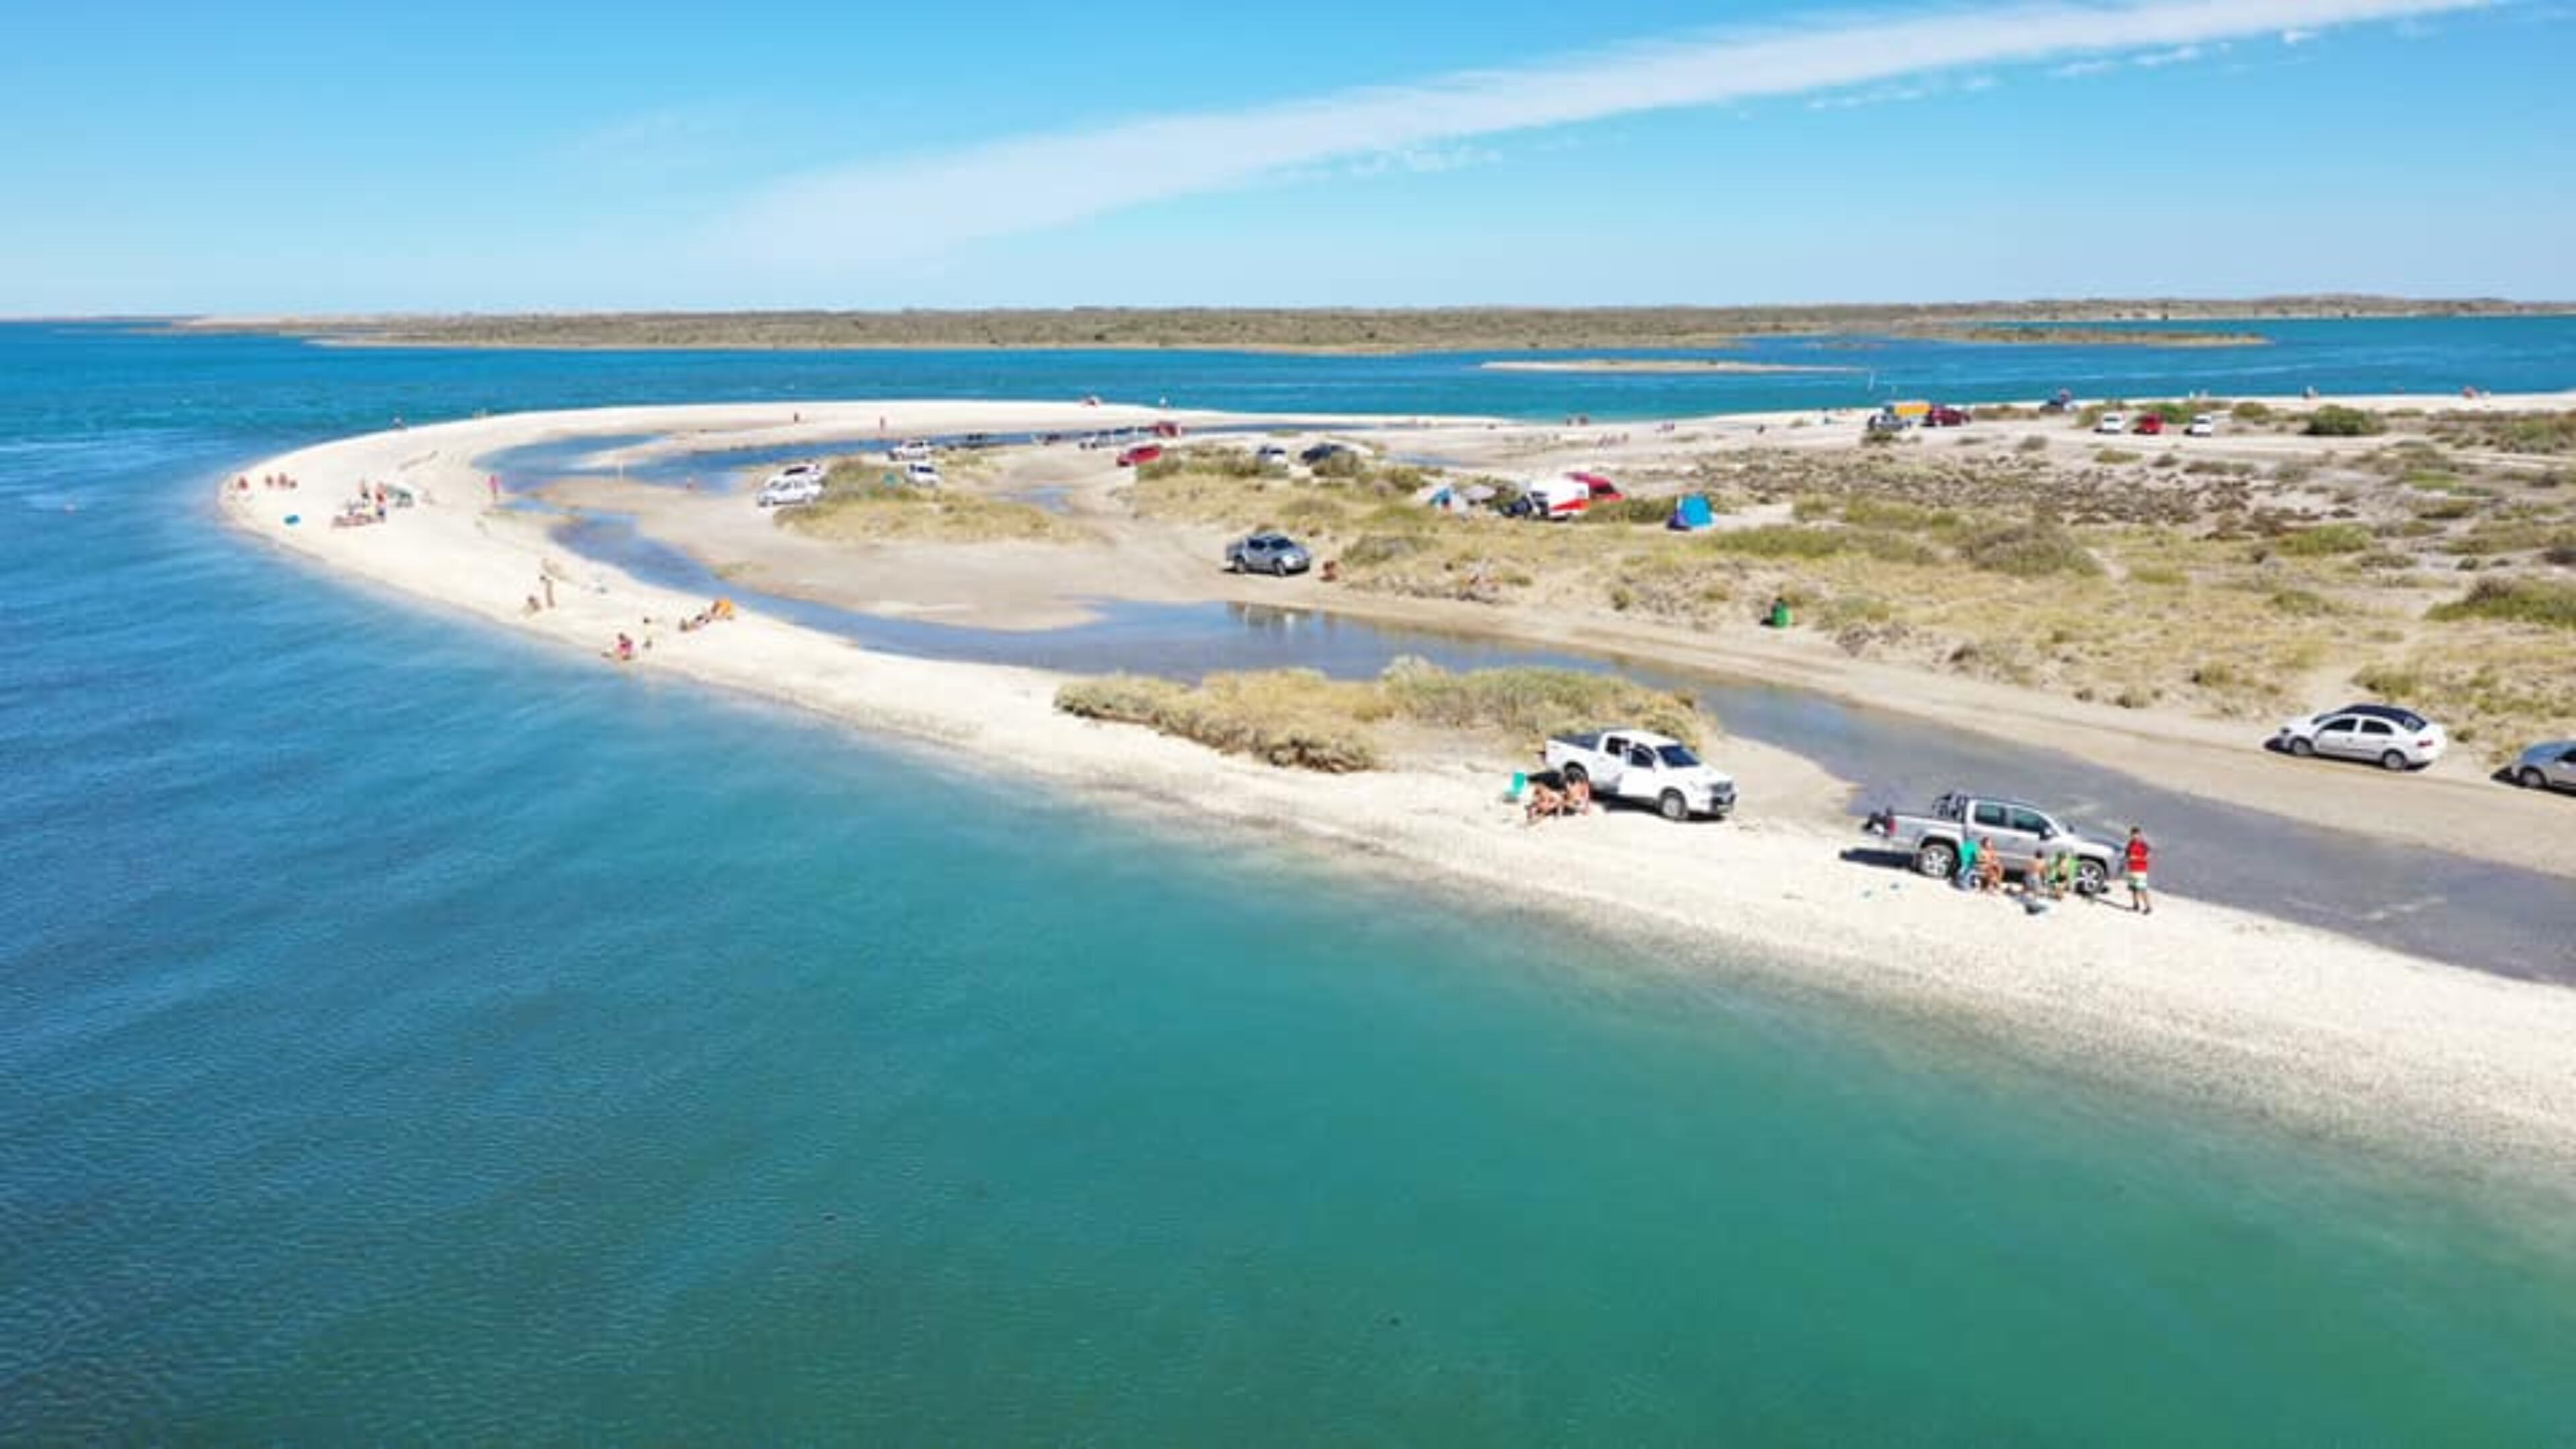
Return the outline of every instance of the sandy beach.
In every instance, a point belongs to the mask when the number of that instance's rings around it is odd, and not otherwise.
[[[292,474],[298,489],[224,489],[224,519],[318,564],[595,658],[621,630],[640,641],[636,662],[597,667],[667,674],[811,710],[1127,810],[1304,840],[1326,859],[1394,870],[1668,945],[1678,958],[1946,1021],[2013,1051],[2141,1078],[2342,1137],[2424,1143],[2471,1162],[2562,1171],[2576,1160],[2576,992],[2466,972],[2246,914],[2176,899],[2151,918],[2104,906],[2069,905],[2041,916],[1840,858],[1857,840],[1830,810],[1836,784],[1797,758],[1729,743],[1723,757],[1761,807],[1735,823],[1677,831],[1645,814],[1601,814],[1529,828],[1497,794],[1508,759],[1463,759],[1362,776],[1320,777],[1251,764],[1136,728],[1082,723],[1054,710],[1055,675],[885,656],[757,614],[685,634],[675,624],[709,601],[654,588],[551,546],[541,518],[495,507],[477,459],[503,448],[591,433],[808,441],[864,436],[1128,426],[1162,414],[1076,405],[903,402],[617,409],[483,418],[346,439],[244,466],[243,475]],[[328,516],[363,480],[401,485],[418,500],[377,526],[334,529]],[[549,578],[557,607],[525,611]],[[2131,729],[2128,745],[2151,749],[2151,731]]]

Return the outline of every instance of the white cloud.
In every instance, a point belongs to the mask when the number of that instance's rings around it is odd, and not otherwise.
[[[2309,29],[2293,28],[2283,30],[2278,37],[2281,44],[2290,47],[2302,45],[2317,38],[2317,32]]]
[[[2199,47],[2187,45],[2166,50],[2137,55],[2130,58],[2130,63],[2141,68],[2157,68],[2184,63],[2197,59],[2202,53]]]
[[[2487,0],[2148,0],[2105,7],[2041,3],[1828,21],[1769,30],[1648,42],[1517,68],[1454,73],[1409,85],[1359,89],[1238,110],[1152,116],[1089,130],[1006,137],[948,151],[902,155],[790,178],[759,191],[715,228],[707,244],[723,258],[766,268],[833,272],[987,237],[1040,231],[1155,201],[1222,190],[1344,158],[1430,154],[1472,139],[1639,113],[1874,86],[1966,68],[2077,59],[2054,73],[2085,74],[2095,58],[2144,51],[2166,65],[2211,42],[2480,8]]]

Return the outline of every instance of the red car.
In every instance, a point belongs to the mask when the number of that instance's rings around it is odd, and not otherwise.
[[[1164,450],[1160,445],[1146,444],[1131,447],[1121,452],[1116,459],[1117,466],[1130,467],[1156,461],[1163,456]]]
[[[1566,476],[1587,488],[1590,501],[1621,501],[1625,495],[1608,479],[1598,474],[1585,472],[1574,472]]]
[[[1948,427],[1963,426],[1969,423],[1970,415],[1960,408],[1943,405],[1935,405],[1928,410],[1924,418],[1924,425],[1930,427]]]
[[[2164,420],[2160,414],[2148,413],[2139,418],[2133,429],[2135,434],[2152,436],[2161,434],[2164,429]]]

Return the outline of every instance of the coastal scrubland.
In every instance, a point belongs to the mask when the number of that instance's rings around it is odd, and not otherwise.
[[[2006,324],[2130,322],[2558,313],[2570,305],[2481,299],[2430,300],[2354,294],[2221,299],[2059,299],[1941,304],[1880,304],[1759,307],[1117,308],[416,315],[190,320],[192,329],[260,331],[347,342],[541,348],[1187,348],[1358,353],[1588,348],[1720,348],[1747,336],[1790,333],[1857,333],[1985,342],[2049,343],[2070,340]],[[2166,341],[2131,332],[2080,337],[2090,344],[2235,345],[2263,340],[2245,333],[2182,333]]]
[[[814,537],[850,541],[911,541],[945,543],[1016,542],[1067,543],[1087,541],[1093,534],[1076,522],[1023,501],[990,497],[966,488],[928,488],[910,484],[875,459],[851,458],[835,462],[827,475],[825,495],[818,502],[779,511],[779,526]],[[942,458],[943,470],[970,475],[976,470],[973,462]]]
[[[1445,751],[1491,743],[1504,758],[1520,754],[1530,741],[1609,719],[1630,721],[1697,745],[1713,724],[1689,697],[1646,688],[1614,675],[1541,668],[1502,668],[1452,673],[1419,659],[1400,659],[1373,680],[1338,680],[1304,669],[1215,674],[1194,685],[1127,674],[1069,682],[1056,695],[1057,708],[1076,717],[1145,725],[1157,731],[1277,765],[1337,773],[1380,768],[1413,729],[1435,730]]]
[[[2072,427],[2015,444],[1977,428],[1909,433],[1897,444],[1775,445],[1663,457],[1618,470],[1628,497],[1556,526],[1427,507],[1415,499],[1433,483],[1489,488],[1505,502],[1519,485],[1501,472],[1424,468],[1354,451],[1318,469],[1260,469],[1234,447],[1187,447],[1139,470],[1124,499],[1140,517],[1287,530],[1306,538],[1348,591],[1558,613],[1586,611],[1699,632],[1749,631],[1775,598],[1846,654],[2118,705],[2257,720],[2367,694],[2406,700],[2442,715],[2467,749],[2495,759],[2576,717],[2576,479],[2562,457],[2576,446],[2576,415],[2335,409],[2302,414],[2202,400],[2147,407],[2225,413],[2238,448],[2133,435],[2106,449]],[[1693,534],[1664,527],[1677,494],[1707,496],[1719,526]]]

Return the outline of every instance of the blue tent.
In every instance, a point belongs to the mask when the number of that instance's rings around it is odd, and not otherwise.
[[[1679,531],[1698,531],[1713,527],[1713,514],[1707,498],[1702,495],[1688,495],[1678,499],[1667,525],[1669,529]]]

